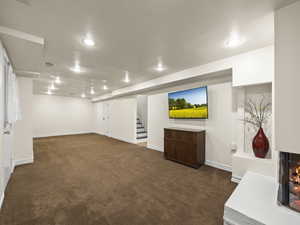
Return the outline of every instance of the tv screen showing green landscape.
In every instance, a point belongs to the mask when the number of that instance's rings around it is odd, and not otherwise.
[[[169,110],[169,118],[180,119],[207,119],[208,117],[208,108],[207,91],[207,87],[205,86],[206,87],[201,87],[187,90],[170,93],[168,94]]]

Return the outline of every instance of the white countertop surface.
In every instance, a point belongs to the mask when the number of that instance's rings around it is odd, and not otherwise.
[[[274,178],[265,176],[255,173],[251,172],[247,172],[231,196],[225,204],[224,215],[224,219],[230,221],[234,224],[242,225],[243,224],[255,224],[278,225],[300,225],[300,214],[285,207],[277,205],[277,191],[278,185]],[[246,223],[238,222],[237,221],[244,221]],[[240,217],[237,220],[236,217]]]

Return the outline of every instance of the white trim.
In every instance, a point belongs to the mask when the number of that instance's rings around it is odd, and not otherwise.
[[[0,208],[1,210],[4,200],[4,192],[2,192],[0,198]]]
[[[231,180],[231,181],[235,183],[239,183],[242,179],[242,177],[238,176],[236,176],[232,175]]]
[[[109,138],[110,138],[120,141],[132,144],[137,144],[137,141],[135,140],[130,140],[123,138],[108,136],[108,135],[97,132],[89,132],[95,134]]]
[[[232,170],[231,166],[227,165],[217,162],[209,160],[205,160],[205,165],[206,165],[217,168],[223,170],[230,172],[232,172]]]
[[[34,135],[33,139],[34,138],[43,138],[50,137],[63,136],[72,135],[87,134],[96,133],[93,131],[82,131],[80,132],[70,132],[69,134],[69,132],[57,134],[53,134],[41,135]]]
[[[34,162],[33,158],[27,158],[29,159],[24,159],[14,160],[14,163],[15,167],[18,166],[28,164],[30,164]]]
[[[223,217],[224,225],[239,225],[237,223],[225,217],[225,214]]]
[[[144,138],[140,139],[136,139],[136,143],[140,143],[147,142],[147,138]]]
[[[132,144],[136,144],[138,143],[137,140],[129,140],[124,138],[114,137],[108,135],[103,133],[97,132],[89,132],[92,133],[102,136],[109,138],[110,138],[124,142]]]
[[[32,42],[37,44],[44,45],[44,38],[43,38],[33,35],[23,32],[17,30],[2,26],[0,26],[0,33],[1,33],[15,37],[21,39]]]
[[[136,140],[135,139],[131,140],[127,139],[127,138],[113,137],[107,136],[110,138],[121,141],[132,144],[137,144]]]
[[[12,162],[11,173],[13,173],[15,168],[15,161],[13,159]]]
[[[148,144],[147,143],[147,148],[152,150],[161,151],[159,152],[164,152],[163,148],[156,146]]]

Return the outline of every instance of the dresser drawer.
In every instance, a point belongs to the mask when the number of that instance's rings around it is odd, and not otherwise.
[[[189,143],[191,142],[195,142],[196,134],[191,132],[183,131],[177,131],[175,134],[175,136],[176,140],[180,141],[189,142]]]
[[[170,130],[165,129],[164,135],[165,139],[175,139],[176,137],[176,131]]]

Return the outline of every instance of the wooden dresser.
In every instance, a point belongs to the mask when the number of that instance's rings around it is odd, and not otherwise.
[[[181,128],[177,128],[164,128],[164,155],[166,159],[174,161],[194,168],[198,168],[205,163],[205,130],[201,130]]]

